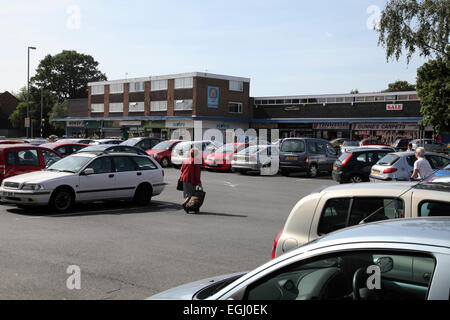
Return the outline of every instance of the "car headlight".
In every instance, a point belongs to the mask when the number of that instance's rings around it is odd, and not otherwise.
[[[42,185],[38,184],[25,184],[22,186],[22,190],[30,190],[34,191],[38,190],[42,190],[45,188]]]

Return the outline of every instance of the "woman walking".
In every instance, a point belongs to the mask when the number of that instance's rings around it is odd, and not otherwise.
[[[201,175],[201,160],[196,159],[198,155],[198,151],[196,148],[192,148],[189,152],[190,153],[190,157],[186,159],[183,163],[181,167],[181,176],[180,180],[183,184],[183,193],[185,200],[183,204],[183,208],[187,213],[186,205],[189,200],[195,193],[197,187],[202,186],[200,177]]]

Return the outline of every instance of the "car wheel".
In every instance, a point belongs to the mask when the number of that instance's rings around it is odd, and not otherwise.
[[[362,176],[358,175],[352,175],[349,180],[352,183],[360,183],[364,182],[364,180]]]
[[[307,173],[308,177],[314,178],[315,177],[318,175],[318,169],[316,165],[314,164],[312,164],[309,168]]]
[[[51,197],[50,202],[50,206],[58,212],[64,212],[68,210],[73,204],[74,200],[74,197],[71,191],[67,189],[59,189],[54,192]]]
[[[139,186],[136,191],[133,199],[136,204],[140,206],[145,206],[149,204],[151,200],[152,194],[152,190],[150,186],[145,184]]]
[[[169,159],[165,157],[165,159],[164,157],[161,161],[161,166],[164,168],[168,167],[170,164],[170,163]]]

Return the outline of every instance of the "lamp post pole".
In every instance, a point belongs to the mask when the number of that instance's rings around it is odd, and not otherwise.
[[[27,138],[29,138],[29,134],[31,122],[29,115],[29,75],[30,57],[30,49],[35,51],[36,47],[28,47],[28,55],[27,74],[27,98],[26,102],[27,108],[27,116],[28,122],[27,131]]]

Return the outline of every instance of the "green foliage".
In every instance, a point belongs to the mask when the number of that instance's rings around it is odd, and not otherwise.
[[[418,69],[417,78],[417,88],[421,103],[421,112],[423,116],[423,125],[432,125],[437,133],[446,132],[450,132],[450,57],[449,55],[444,59],[431,60]]]
[[[67,108],[68,104],[67,100],[63,102],[62,103],[58,102],[54,104],[52,109],[48,116],[51,118],[64,118],[68,116],[68,112]],[[65,127],[65,123],[63,122],[51,122],[52,127],[56,129],[64,129]]]
[[[350,94],[358,94],[359,92],[359,90],[358,89],[354,89],[350,91]]]
[[[91,56],[79,53],[75,51],[64,51],[53,56],[47,55],[40,63],[36,71],[36,75],[31,80],[36,86],[46,88],[55,94],[60,102],[69,99],[83,98],[87,97],[87,86],[88,82],[102,81],[106,80],[106,76],[97,69],[99,63]]]
[[[408,91],[414,91],[416,90],[416,86],[413,84],[411,84],[406,81],[396,81],[396,82],[388,84],[388,89],[387,89],[382,92],[389,92]]]
[[[437,58],[444,57],[448,49],[450,30],[450,1],[446,0],[389,0],[385,8],[382,12],[379,28],[375,30],[379,33],[379,39],[378,44],[386,48],[386,56],[388,60],[393,57],[398,61],[405,50],[408,63],[417,49],[420,55],[426,57],[433,56]]]

